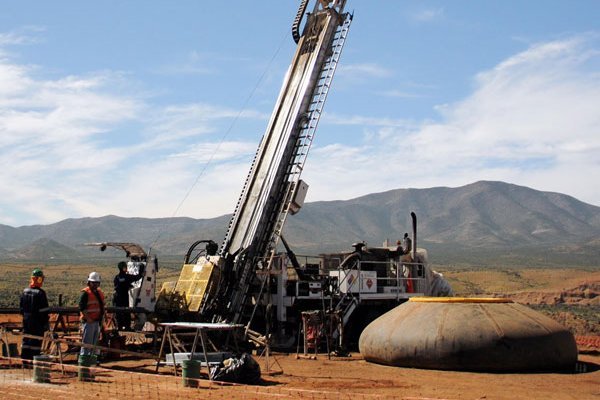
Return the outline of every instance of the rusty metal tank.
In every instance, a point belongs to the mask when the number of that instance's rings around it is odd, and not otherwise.
[[[366,361],[394,366],[449,370],[482,371],[533,371],[573,369],[577,359],[577,349],[574,337],[567,329],[545,315],[507,299],[487,298],[467,298],[413,297],[408,301],[381,316],[365,328],[359,340],[359,350]]]

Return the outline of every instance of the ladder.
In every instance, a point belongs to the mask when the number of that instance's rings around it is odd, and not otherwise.
[[[339,26],[334,35],[331,53],[324,63],[319,75],[309,108],[305,116],[304,122],[300,130],[298,139],[295,144],[294,155],[288,167],[287,174],[287,179],[290,184],[281,188],[287,191],[283,198],[285,199],[279,211],[271,239],[271,248],[274,252],[279,236],[280,236],[287,217],[294,192],[297,186],[320,119],[325,102],[344,46],[352,19],[352,14],[346,14],[344,22]]]
[[[319,2],[315,7],[320,11],[310,15],[308,24],[312,27],[302,36],[267,129],[255,156],[220,251],[220,255],[225,258],[225,269],[227,276],[219,290],[220,294],[214,308],[213,319],[222,320],[245,321],[246,309],[253,295],[258,294],[251,289],[256,282],[256,269],[269,269],[302,172],[347,35],[352,18],[349,13],[341,14],[345,0],[337,0],[330,8]]]
[[[332,39],[331,52],[323,64],[314,89],[309,107],[299,132],[298,138],[295,144],[293,155],[286,171],[286,180],[289,184],[281,186],[281,190],[285,192],[282,197],[284,200],[279,208],[275,209],[271,218],[275,223],[269,241],[270,255],[265,263],[270,264],[276,251],[277,244],[288,216],[293,195],[298,183],[321,116],[322,112],[347,36],[352,19],[351,14],[346,14],[344,21],[337,29]],[[253,263],[247,263],[239,281],[239,288],[232,301],[230,307],[236,311],[233,319],[234,323],[239,323],[249,301],[248,290],[253,278]],[[270,266],[266,265],[266,270],[270,271]]]

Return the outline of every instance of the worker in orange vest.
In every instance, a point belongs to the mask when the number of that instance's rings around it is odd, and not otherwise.
[[[89,273],[87,285],[82,291],[79,303],[83,331],[82,334],[82,343],[96,345],[99,339],[102,321],[105,311],[105,300],[104,295],[99,287],[101,282],[100,274],[96,272]],[[94,349],[82,347],[80,353],[82,355],[94,355]]]

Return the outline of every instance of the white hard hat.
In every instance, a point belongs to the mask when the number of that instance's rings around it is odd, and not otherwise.
[[[95,272],[91,272],[89,275],[88,280],[88,282],[96,282],[100,283],[101,282],[101,278],[99,273]]]

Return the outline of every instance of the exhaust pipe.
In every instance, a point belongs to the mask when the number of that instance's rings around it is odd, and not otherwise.
[[[411,212],[412,224],[413,235],[412,246],[412,252],[413,262],[416,262],[417,246],[417,218],[415,212]]]

